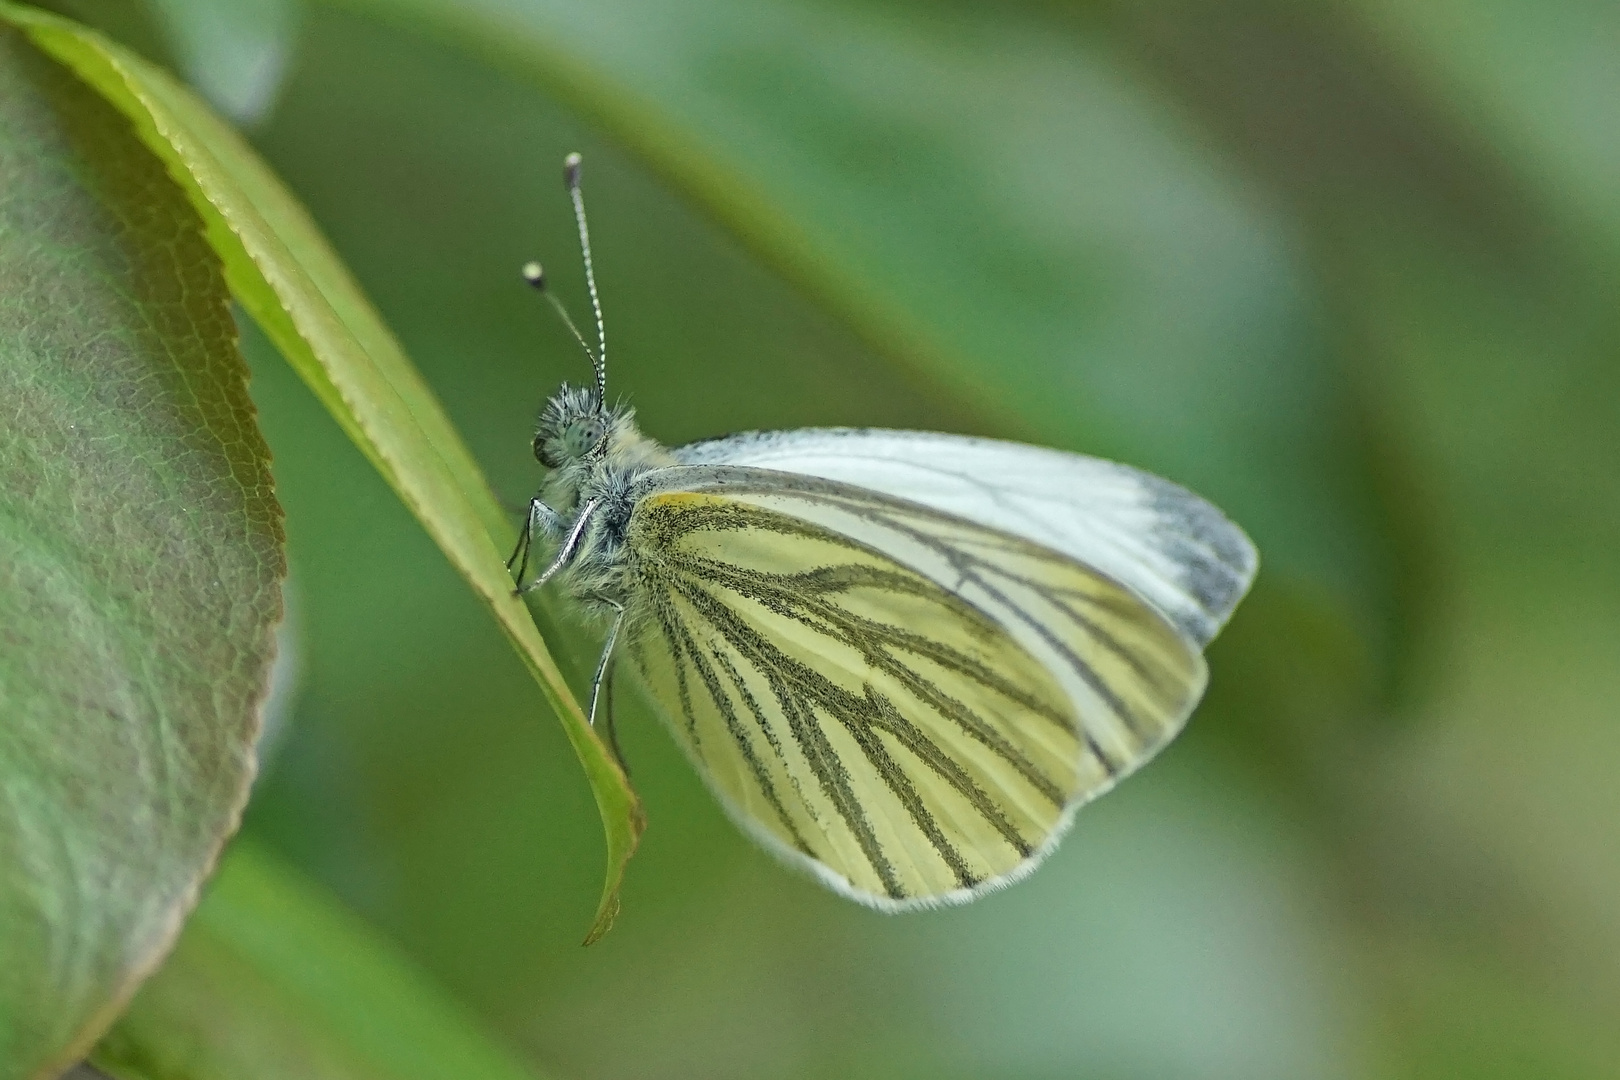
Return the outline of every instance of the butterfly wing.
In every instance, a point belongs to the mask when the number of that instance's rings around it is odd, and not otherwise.
[[[843,429],[811,429],[776,433],[749,433],[693,444],[673,451],[681,463],[760,467],[834,480],[913,501],[994,529],[1022,536],[1098,569],[1125,584],[1155,606],[1201,648],[1215,636],[1251,583],[1257,566],[1256,550],[1242,531],[1205,500],[1162,478],[1106,460],[1003,441],[921,432]]]
[[[1130,589],[1061,552],[915,503],[812,477],[743,467],[677,467],[659,471],[643,484],[626,535],[633,585],[626,646],[676,736],[732,816],[768,846],[810,867],[833,888],[864,902],[891,909],[964,900],[1031,869],[1056,841],[1075,808],[1139,766],[1178,731],[1204,689],[1206,668],[1195,645]]]

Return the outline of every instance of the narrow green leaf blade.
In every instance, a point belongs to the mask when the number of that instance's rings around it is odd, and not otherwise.
[[[408,506],[493,613],[545,691],[585,769],[603,821],[608,849],[607,879],[589,941],[606,931],[617,908],[617,887],[644,825],[641,808],[622,770],[591,729],[525,604],[513,597],[503,558],[515,531],[441,407],[307,214],[248,146],[193,95],[156,68],[91,31],[68,21],[9,5],[5,10],[47,51],[68,65],[134,121],[137,131],[188,191],[209,226],[209,238],[223,259],[233,292]]]
[[[365,925],[248,839],[234,843],[166,965],[145,984],[127,1012],[91,1055],[91,1063],[120,1080],[441,1080],[535,1080],[536,1075],[487,1038],[472,1019]]]
[[[0,478],[0,1079],[53,1076],[84,1051],[166,953],[247,797],[285,570],[282,528],[218,261],[191,206],[123,116],[9,26],[0,25]]]

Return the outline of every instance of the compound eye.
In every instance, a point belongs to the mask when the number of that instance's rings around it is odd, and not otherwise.
[[[594,449],[601,440],[605,432],[605,425],[599,417],[590,416],[580,419],[569,425],[564,437],[569,452],[576,457],[582,457]]]

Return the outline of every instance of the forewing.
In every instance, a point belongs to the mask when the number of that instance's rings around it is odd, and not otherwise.
[[[1200,651],[1128,589],[1058,552],[935,511],[838,484],[764,470],[675,468],[637,502],[628,535],[634,584],[629,651],[683,746],[734,817],[771,847],[804,861],[835,889],[888,908],[966,899],[1033,866],[1058,837],[1076,807],[1140,764],[1179,729],[1204,687]]]
[[[1133,468],[1091,457],[1003,441],[930,433],[865,429],[812,429],[786,432],[745,434],[693,444],[673,451],[682,464],[757,467],[829,479],[916,502],[999,531],[1014,533],[1100,570],[1146,598],[1201,648],[1215,636],[1251,583],[1258,561],[1253,547],[1243,532],[1211,504],[1169,481]]]

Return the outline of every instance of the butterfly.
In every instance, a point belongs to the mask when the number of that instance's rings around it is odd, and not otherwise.
[[[1055,846],[1079,808],[1143,764],[1179,732],[1207,686],[1203,651],[1250,587],[1258,557],[1246,534],[1209,503],[1165,479],[1106,460],[990,439],[907,431],[827,429],[733,435],[668,450],[639,432],[631,409],[606,401],[606,343],[575,154],[565,162],[598,337],[589,346],[532,262],[524,276],[549,299],[594,364],[594,386],[562,386],[540,412],[532,450],[548,472],[513,551],[520,593],[554,583],[609,625],[593,681],[589,717],[594,726],[615,656],[632,665],[682,748],[731,817],[763,846],[858,902],[889,911],[964,902],[1028,874]],[[556,549],[547,567],[525,582],[536,540]]]

